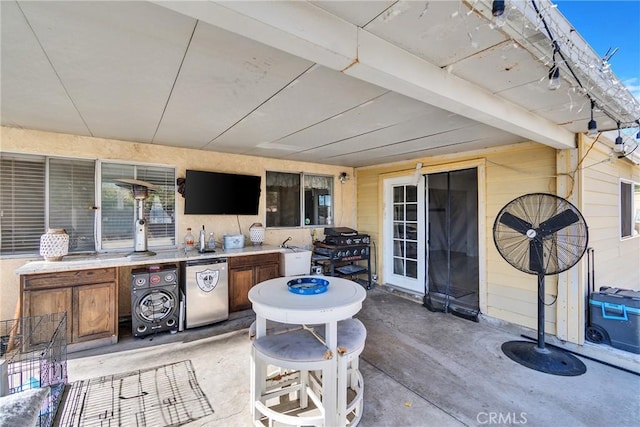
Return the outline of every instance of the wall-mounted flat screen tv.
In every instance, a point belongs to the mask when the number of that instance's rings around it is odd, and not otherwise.
[[[261,188],[261,176],[256,176],[203,171],[186,170],[184,194],[185,200],[184,214],[240,215],[257,215],[258,211]]]

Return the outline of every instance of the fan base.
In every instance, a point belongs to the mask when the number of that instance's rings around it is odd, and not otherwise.
[[[586,373],[586,366],[576,357],[560,349],[546,347],[542,348],[538,347],[537,343],[518,341],[510,341],[503,344],[501,348],[505,355],[514,361],[526,367],[545,373],[562,376],[578,376]]]

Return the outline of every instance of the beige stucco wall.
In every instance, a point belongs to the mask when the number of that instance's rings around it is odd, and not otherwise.
[[[337,178],[342,171],[353,177],[354,169],[328,165],[230,154],[113,140],[2,127],[0,131],[0,148],[3,152],[37,154],[66,157],[111,160],[172,166],[176,168],[177,177],[183,177],[187,169],[261,175],[263,188],[261,196],[259,216],[239,216],[183,215],[184,198],[177,196],[177,220],[178,240],[179,242],[189,226],[197,230],[204,224],[206,230],[214,232],[218,240],[223,234],[239,234],[238,219],[243,234],[248,235],[248,227],[255,222],[265,223],[265,171],[302,172],[334,176],[334,218],[335,226],[355,227],[356,211],[355,180],[348,180],[342,185]],[[13,317],[19,294],[19,278],[14,273],[15,269],[27,262],[40,257],[17,258],[0,258],[0,319],[9,319]],[[291,235],[293,245],[306,246],[311,244],[310,229],[306,228],[267,229],[265,244],[279,244]],[[322,228],[317,228],[318,237],[322,238]]]

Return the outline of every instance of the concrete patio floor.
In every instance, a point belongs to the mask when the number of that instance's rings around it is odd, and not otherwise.
[[[367,341],[360,365],[365,385],[363,427],[386,426],[392,427],[510,425],[545,426],[636,426],[640,417],[640,376],[628,370],[640,372],[640,356],[594,345],[567,349],[587,352],[591,358],[580,358],[588,368],[585,374],[573,377],[549,375],[524,367],[505,356],[500,347],[506,341],[525,340],[520,334],[535,337],[536,332],[486,320],[476,323],[447,314],[430,312],[417,302],[380,287],[369,290],[362,310],[357,316],[367,327]],[[174,334],[166,334],[140,339],[124,336],[117,345],[69,354],[69,382],[152,367],[188,359],[192,361],[198,382],[214,410],[214,414],[193,422],[188,426],[250,426],[249,399],[249,360],[250,344],[246,330],[254,318],[253,311],[234,313],[227,322]],[[592,360],[592,358],[623,366],[623,370]]]

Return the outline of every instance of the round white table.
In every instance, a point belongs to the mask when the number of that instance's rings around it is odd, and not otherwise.
[[[323,379],[325,390],[323,397],[323,404],[326,410],[326,425],[337,426],[346,424],[346,402],[337,400],[337,322],[349,318],[358,313],[366,296],[366,291],[361,285],[355,282],[337,277],[315,276],[329,281],[327,292],[307,296],[290,292],[286,283],[300,277],[296,276],[271,279],[257,284],[249,291],[248,296],[256,316],[256,339],[266,335],[266,320],[270,320],[283,323],[308,325],[319,324],[325,324],[325,344],[334,354],[335,369],[331,370],[330,378]],[[333,412],[330,408],[337,408]]]

